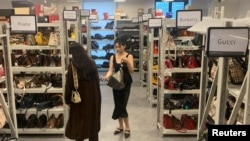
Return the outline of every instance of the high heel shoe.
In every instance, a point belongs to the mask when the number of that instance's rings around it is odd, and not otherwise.
[[[125,130],[124,137],[125,135],[125,139],[126,138],[130,137],[130,130]]]
[[[123,129],[118,128],[114,131],[114,135],[119,134],[123,132]]]

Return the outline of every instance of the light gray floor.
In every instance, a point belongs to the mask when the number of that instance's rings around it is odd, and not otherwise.
[[[123,134],[114,136],[113,131],[118,125],[117,121],[111,119],[112,112],[114,107],[112,92],[110,88],[105,85],[101,85],[102,97],[102,112],[101,117],[102,121],[101,126],[101,130],[99,136],[99,141],[157,141],[193,141],[197,140],[195,136],[187,136],[183,135],[177,136],[163,136],[157,128],[156,124],[156,120],[157,114],[156,107],[151,107],[146,98],[146,87],[141,87],[137,84],[139,84],[139,73],[135,72],[133,75],[134,83],[132,88],[130,97],[128,105],[128,110],[130,121],[131,130],[131,134],[130,138],[126,139],[124,138]],[[71,141],[61,136],[57,136],[35,135],[37,136],[32,135],[26,136],[28,135],[20,135],[19,140],[22,141]]]

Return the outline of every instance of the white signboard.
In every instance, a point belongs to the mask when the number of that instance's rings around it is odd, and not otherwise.
[[[185,28],[190,27],[199,22],[202,20],[202,10],[177,10],[176,13],[176,24],[177,28]]]
[[[35,34],[37,30],[36,22],[36,18],[35,16],[31,16],[27,15],[28,16],[20,15],[12,15],[14,16],[10,16],[11,26],[11,33],[28,33]]]
[[[148,27],[151,28],[157,28],[162,27],[162,19],[160,18],[152,18],[148,19]]]
[[[209,29],[208,27],[207,37],[208,37],[207,41],[206,52],[207,56],[222,57],[236,57],[245,56],[248,47],[249,39],[249,28],[247,27],[210,27]]]
[[[152,18],[152,14],[143,14],[142,17],[142,21],[148,21],[149,18]]]
[[[75,20],[78,18],[76,17],[77,15],[75,10],[64,10],[63,12],[63,16],[64,20]]]
[[[89,17],[90,15],[90,10],[86,9],[82,9],[84,10],[81,10],[81,16]]]

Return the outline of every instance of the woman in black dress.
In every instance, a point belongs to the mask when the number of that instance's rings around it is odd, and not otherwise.
[[[121,65],[124,71],[124,76],[125,88],[121,90],[117,90],[113,89],[113,93],[114,103],[115,105],[112,117],[114,120],[118,119],[119,126],[117,128],[114,132],[115,135],[123,132],[124,131],[125,138],[128,138],[130,135],[130,130],[128,114],[126,107],[127,107],[127,103],[129,98],[132,81],[131,73],[133,73],[134,72],[133,55],[125,51],[126,45],[126,38],[118,37],[115,41],[114,46],[116,50],[116,54],[110,57],[109,66],[108,72],[101,78],[104,80],[108,80],[112,73],[114,68],[115,72],[119,70]]]

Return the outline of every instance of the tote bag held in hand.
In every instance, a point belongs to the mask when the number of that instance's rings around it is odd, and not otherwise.
[[[122,64],[120,68],[117,72],[116,72],[112,74],[112,75],[108,81],[107,85],[113,88],[113,89],[120,90],[124,89],[125,88],[124,79],[124,73],[122,68]]]
[[[70,64],[72,65],[72,70],[74,83],[75,90],[72,90],[71,101],[74,103],[80,103],[81,102],[81,98],[79,93],[77,89],[78,89],[78,79],[77,72],[74,66],[73,65],[74,64]]]

